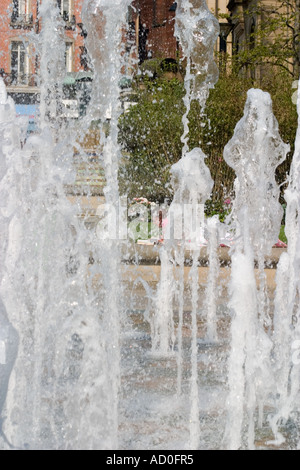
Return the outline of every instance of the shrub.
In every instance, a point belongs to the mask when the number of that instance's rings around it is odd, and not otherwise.
[[[153,202],[162,202],[167,199],[172,200],[172,188],[170,184],[170,167],[182,157],[182,144],[181,139],[183,132],[182,117],[185,111],[183,100],[185,94],[184,85],[179,79],[152,78],[145,77],[136,81],[133,91],[137,97],[137,104],[121,117],[119,138],[124,151],[124,158],[120,168],[120,190],[130,198],[143,196]],[[201,147],[207,157],[206,163],[210,169],[214,184],[212,199],[215,207],[223,207],[223,202],[229,194],[232,194],[235,175],[223,159],[223,149],[232,136],[237,123],[242,117],[248,89],[255,86],[251,81],[233,73],[227,75],[224,71],[215,87],[210,92],[204,112],[201,112],[198,102],[192,102],[189,117],[189,148]],[[278,120],[280,132],[283,140],[291,144],[291,151],[287,159],[277,170],[277,180],[283,190],[290,165],[297,125],[297,110],[292,101],[292,80],[288,75],[284,76],[273,74],[260,82],[259,87],[270,93],[273,100],[273,111]],[[212,211],[208,205],[207,210]]]

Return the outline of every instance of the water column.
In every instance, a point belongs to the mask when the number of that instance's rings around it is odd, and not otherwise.
[[[300,256],[299,252],[300,240],[300,225],[299,221],[300,205],[300,88],[298,88],[297,108],[298,112],[298,126],[295,143],[295,148],[289,178],[289,186],[285,193],[285,198],[287,203],[285,228],[288,241],[287,252],[282,254],[279,261],[276,278],[277,283],[275,299],[273,340],[274,344],[274,372],[277,378],[277,390],[276,411],[270,422],[274,435],[273,444],[280,445],[286,440],[279,428],[285,424],[289,418],[295,419],[292,414],[298,409],[297,403],[299,398],[300,380],[300,314],[299,307],[300,285]],[[298,450],[300,445],[300,441],[298,441]]]
[[[183,146],[183,155],[188,151],[188,140],[189,126],[188,115],[190,110],[191,100],[196,99],[200,104],[201,109],[204,108],[210,88],[214,86],[218,79],[218,69],[214,59],[214,49],[219,32],[219,27],[217,19],[209,10],[205,0],[179,0],[177,4],[175,28],[175,35],[179,40],[182,51],[182,61],[186,63],[185,85],[186,93],[184,101],[186,112],[183,118],[184,132],[182,138]]]
[[[48,231],[50,227],[49,222],[57,208],[60,178],[53,167],[52,154],[50,150],[51,133],[46,134],[41,138],[34,138],[21,149],[21,140],[25,141],[26,127],[25,123],[25,134],[22,139],[21,130],[15,117],[16,113],[11,99],[6,99],[3,83],[1,93],[4,100],[2,104],[7,113],[6,134],[2,136],[1,142],[4,149],[11,147],[12,159],[7,159],[8,175],[15,173],[13,188],[15,210],[14,216],[10,218],[10,228],[1,242],[6,241],[6,263],[7,269],[3,285],[6,297],[5,301],[9,315],[13,317],[20,336],[18,355],[6,397],[7,419],[5,423],[5,430],[14,446],[22,448],[25,444],[33,447],[38,445],[42,410],[42,379],[41,375],[45,337],[40,337],[44,314],[47,307],[53,315],[56,310],[55,306],[61,292],[55,289],[56,277],[56,268],[60,269],[65,260],[62,256],[59,262],[52,258],[55,263],[50,269],[52,277],[49,281],[47,269],[50,263],[47,258],[48,248],[41,254],[51,237]],[[6,212],[12,209],[11,203],[5,197],[3,201],[6,206]],[[57,296],[47,302],[52,287]],[[32,430],[31,437],[24,431],[30,427]],[[49,8],[49,2],[44,1],[43,9]],[[55,232],[54,239],[59,238],[62,232]],[[52,24],[53,17],[50,13],[49,20]],[[61,278],[58,285],[64,285]],[[41,121],[45,122],[45,114]],[[59,248],[55,253],[59,256]],[[60,56],[56,51],[56,57]],[[56,39],[55,34],[52,40]]]
[[[258,424],[262,424],[263,418],[262,414],[264,402],[274,386],[270,362],[272,343],[266,332],[266,324],[265,303],[257,289],[254,268],[254,260],[264,259],[265,255],[270,253],[273,245],[278,238],[283,212],[279,202],[279,189],[275,179],[275,169],[286,157],[289,146],[283,143],[279,134],[277,121],[272,112],[272,102],[269,94],[255,88],[248,91],[243,117],[236,126],[234,135],[224,149],[224,160],[236,171],[235,190],[236,196],[233,207],[233,222],[236,230],[232,256],[232,268],[230,290],[230,306],[233,314],[231,329],[232,339],[228,378],[229,393],[227,404],[228,415],[224,438],[225,448],[238,449],[245,446],[250,449],[254,448],[255,434],[255,420],[257,408],[259,408]]]
[[[13,289],[15,265],[19,258],[20,252],[20,242],[21,228],[18,213],[19,198],[18,198],[20,179],[22,172],[20,140],[20,130],[15,122],[15,107],[12,99],[7,97],[4,83],[1,78],[0,83],[0,137],[1,141],[0,152],[0,276],[0,449],[10,448],[10,444],[5,434],[4,427],[7,410],[7,393],[11,375],[18,352],[19,342],[19,336],[16,329],[13,325],[18,323],[21,306]]]
[[[120,92],[119,83],[122,76],[122,67],[124,63],[124,50],[122,50],[122,42],[128,9],[132,0],[85,0],[83,5],[82,16],[87,33],[86,44],[91,59],[94,72],[93,88],[89,113],[90,118],[100,119],[101,125],[100,129],[101,147],[98,151],[102,153],[106,182],[104,192],[106,204],[110,212],[115,215],[115,220],[108,229],[108,236],[103,240],[98,240],[94,249],[95,258],[100,261],[101,269],[103,298],[102,317],[102,334],[105,344],[106,357],[109,373],[107,379],[110,392],[110,411],[109,418],[111,438],[111,448],[117,448],[118,438],[118,398],[120,382],[120,352],[119,348],[120,328],[121,294],[119,225],[118,227],[119,202],[118,175],[119,161],[122,156],[120,147],[118,143],[118,120],[121,113],[121,107],[119,98]],[[109,119],[109,133],[105,128],[106,119]]]
[[[209,268],[207,284],[205,292],[205,306],[207,322],[206,331],[206,340],[209,342],[216,342],[218,337],[217,330],[217,311],[216,294],[218,286],[217,284],[219,271],[219,260],[218,256],[219,238],[219,220],[218,216],[214,216],[207,220],[208,244]]]
[[[188,144],[189,124],[188,116],[192,100],[197,100],[203,110],[210,89],[214,86],[218,78],[218,70],[214,60],[214,49],[219,30],[218,21],[209,10],[205,0],[182,1],[177,2],[175,30],[175,36],[179,39],[182,50],[182,62],[186,64],[185,83],[186,94],[184,100],[186,111],[183,117],[184,132],[181,139],[183,144],[182,154],[184,159],[188,154],[189,148]],[[181,353],[182,343],[181,332],[183,312],[183,276],[185,249],[187,248],[186,242],[189,238],[176,239],[169,226],[169,237],[165,237],[165,243],[160,252],[162,264],[162,275],[158,292],[164,292],[162,285],[169,284],[169,289],[174,290],[175,282],[173,276],[173,265],[179,263],[180,278],[179,293],[179,310],[178,345],[178,365],[179,377],[181,373]],[[159,325],[155,330],[162,331],[164,339],[163,347],[158,346],[160,353],[167,354],[172,343],[173,329],[172,325],[173,295],[169,295],[163,305],[159,294],[156,300],[157,317]],[[189,200],[180,200],[176,194],[176,204],[181,206],[181,224],[188,226],[188,221],[184,222],[184,203],[187,217]],[[161,345],[159,338],[154,341],[155,345]],[[174,261],[172,252],[175,248],[176,261]],[[171,219],[174,206],[167,217]],[[180,380],[178,380],[178,392],[181,388]],[[195,262],[198,263],[198,258],[195,253]]]
[[[42,31],[35,38],[35,46],[40,59],[40,94],[39,115],[37,119],[39,134],[28,141],[24,150],[30,158],[36,158],[37,170],[31,181],[24,181],[24,194],[30,214],[27,222],[23,222],[24,235],[30,239],[30,244],[25,242],[24,251],[24,269],[33,281],[28,287],[35,299],[33,308],[30,313],[33,332],[34,355],[32,359],[33,366],[32,375],[32,383],[34,391],[32,399],[33,439],[21,443],[31,448],[49,448],[59,445],[60,437],[55,424],[56,392],[60,366],[60,359],[56,349],[60,339],[59,335],[54,339],[61,320],[63,321],[62,303],[67,301],[66,294],[67,278],[65,270],[65,254],[70,247],[69,243],[71,238],[69,222],[72,212],[65,195],[63,187],[64,169],[60,168],[56,145],[62,131],[62,85],[64,76],[65,58],[64,24],[57,6],[50,0],[46,0],[39,4],[39,20],[43,25]]]
[[[5,315],[15,323],[20,337],[18,355],[8,384],[9,373],[16,351],[2,351],[2,360],[5,364],[5,380],[1,381],[1,409],[5,399],[6,418],[4,425],[4,431],[13,446],[22,449],[112,448],[116,432],[107,417],[111,417],[111,391],[108,387],[106,378],[110,376],[107,367],[99,315],[86,289],[88,252],[86,241],[88,235],[84,227],[78,223],[77,212],[66,197],[64,184],[72,175],[73,146],[75,139],[66,142],[61,110],[62,84],[64,76],[64,26],[56,3],[51,0],[44,0],[40,6],[39,17],[43,25],[43,32],[34,38],[36,49],[40,56],[41,70],[41,100],[38,133],[29,137],[22,150],[20,144],[20,133],[12,100],[7,99],[3,83],[1,90],[1,108],[6,117],[1,126],[3,132],[1,136],[3,176],[1,191],[6,230],[1,239],[1,259],[7,267],[0,292],[5,292],[5,305],[7,313],[1,303],[1,323],[4,324]],[[11,326],[7,323],[7,332]]]
[[[58,10],[50,0],[45,0],[40,10],[40,18],[44,18],[45,34],[40,37],[42,44],[36,37],[36,50],[41,53],[41,98],[43,102],[40,115],[40,134],[30,137],[24,146],[27,125],[24,125],[25,133],[23,137],[12,99],[6,99],[5,85],[1,84],[1,105],[6,115],[5,131],[1,138],[1,144],[4,151],[2,162],[6,162],[8,179],[6,189],[10,194],[10,198],[2,197],[9,223],[9,228],[1,242],[5,255],[6,274],[3,279],[2,289],[5,294],[4,300],[9,317],[13,318],[20,338],[18,354],[7,391],[5,431],[14,446],[20,448],[41,448],[55,446],[58,438],[55,422],[56,387],[54,377],[58,378],[59,372],[56,362],[55,346],[61,333],[61,324],[68,309],[66,264],[68,260],[67,254],[74,240],[71,233],[74,213],[68,204],[63,189],[64,168],[60,164],[55,142],[59,128],[50,125],[50,100],[54,104],[58,102],[58,96],[55,91],[55,101],[49,90],[59,89],[59,75],[56,70],[64,63],[64,42],[61,33],[63,27],[58,18]],[[13,196],[14,206],[9,201]],[[54,107],[54,117],[58,111]]]
[[[198,291],[199,285],[198,268],[198,264],[201,248],[202,228],[201,211],[212,190],[213,184],[209,170],[205,163],[205,155],[200,148],[195,148],[183,157],[175,164],[171,167],[172,183],[174,190],[174,197],[169,210],[171,239],[172,239],[172,234],[175,239],[180,237],[180,242],[185,250],[189,247],[191,251],[192,263],[190,278],[192,307],[191,318],[191,381],[190,398],[191,402],[190,417],[190,445],[191,449],[197,449],[200,441],[199,409],[197,347],[198,328],[197,324],[198,308]],[[178,354],[178,383],[182,373],[181,354],[182,352],[179,347]],[[182,312],[179,312],[179,323],[178,328],[182,327]],[[181,331],[178,331],[179,346],[181,339]],[[177,261],[182,262],[181,269],[183,269],[184,261],[182,258]],[[179,256],[182,256],[182,251],[179,249]],[[181,384],[177,383],[180,391]]]
[[[179,203],[182,207],[189,206],[194,216],[193,224],[198,222],[196,207],[202,204],[204,209],[204,203],[209,196],[213,185],[211,179],[209,170],[205,168],[204,155],[201,149],[195,149],[189,152],[188,140],[189,126],[188,116],[192,100],[198,100],[201,110],[203,110],[209,91],[215,84],[218,79],[218,70],[214,60],[214,48],[219,32],[218,21],[209,10],[205,0],[193,0],[189,1],[179,0],[177,6],[175,28],[175,35],[179,40],[182,51],[182,59],[186,64],[185,84],[186,94],[184,100],[186,110],[183,120],[184,132],[182,138],[183,147],[180,172],[181,184],[176,197],[181,199]],[[198,448],[200,437],[198,384],[197,355],[197,324],[198,298],[198,261],[200,253],[200,238],[199,233],[190,245],[192,256],[191,280],[192,302],[191,353],[191,403],[190,426],[190,447],[194,449]],[[181,391],[181,373],[182,367],[181,352],[182,344],[181,331],[183,312],[183,305],[181,301],[179,305],[178,352],[178,391]],[[185,257],[185,251],[188,247],[187,243],[188,237],[184,235],[176,258],[179,262],[180,279],[181,285],[184,278],[183,274]],[[187,181],[191,182],[191,192],[187,191]],[[188,228],[188,220],[183,219],[183,226]],[[178,288],[183,297],[183,284]],[[176,165],[171,169],[176,175]],[[196,181],[191,181],[193,173]]]

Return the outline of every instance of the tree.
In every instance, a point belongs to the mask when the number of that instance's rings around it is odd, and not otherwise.
[[[235,42],[234,47],[233,61],[237,71],[243,69],[247,69],[251,71],[258,70],[258,67],[262,67],[261,75],[265,75],[269,69],[264,68],[269,65],[283,69],[295,78],[299,78],[300,68],[300,0],[273,0],[272,3],[254,0],[249,2],[243,2],[244,8],[231,16],[225,15],[235,27],[240,23],[245,25],[245,37],[242,43]]]

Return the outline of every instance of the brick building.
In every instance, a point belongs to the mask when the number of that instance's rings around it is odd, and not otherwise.
[[[38,34],[43,29],[39,15],[39,8],[40,0],[0,0],[0,74],[4,79],[9,93],[18,105],[32,105],[37,103],[39,98],[39,58],[33,47],[33,33]],[[173,0],[134,0],[128,14],[129,32],[127,36],[128,40],[128,49],[133,45],[133,53],[131,50],[131,57],[137,57],[140,64],[149,59],[162,59],[177,60],[180,54],[180,50],[178,42],[174,35],[175,18],[177,3]],[[65,68],[66,84],[71,85],[75,83],[82,85],[92,79],[92,72],[89,71],[84,42],[85,33],[81,18],[81,12],[83,0],[52,0],[57,3],[64,24],[65,46]],[[226,12],[226,0],[208,0],[209,7],[217,16],[219,11]],[[219,47],[224,48],[224,35],[221,34]],[[67,101],[72,102],[72,96],[66,96]],[[72,117],[77,117],[76,112]]]
[[[139,59],[139,63],[152,58],[178,60],[180,53],[180,47],[174,35],[174,31],[177,2],[173,0],[133,0],[133,9],[134,13],[132,14],[131,23],[135,28]],[[207,0],[208,8],[215,14],[219,20],[220,28],[220,37],[216,47],[218,50],[231,53],[231,39],[230,35],[231,29],[226,19],[219,15],[228,12],[227,7],[227,0]]]
[[[178,52],[178,45],[174,35],[174,31],[176,8],[176,3],[172,0],[135,0],[133,3],[133,8],[135,12],[135,22],[137,43],[140,63],[148,59],[155,58],[169,58],[176,59]]]
[[[39,60],[34,48],[32,34],[38,34],[42,27],[39,15],[39,0],[0,0],[0,74],[4,79],[8,92],[14,99],[17,104],[32,104],[37,102],[39,91],[39,78],[38,74]],[[84,49],[84,35],[82,29],[81,12],[82,0],[55,0],[58,4],[60,13],[64,22],[65,45],[66,43],[65,57],[66,76],[71,73],[83,71],[86,69]]]

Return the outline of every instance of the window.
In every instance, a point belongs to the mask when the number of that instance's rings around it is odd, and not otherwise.
[[[226,37],[223,36],[225,35],[220,35],[219,47],[219,51],[223,53],[226,53],[227,51],[227,44]]]
[[[65,57],[66,72],[72,72],[73,70],[73,43],[71,42],[66,42]]]
[[[29,0],[14,0],[13,3],[13,9],[16,15],[17,16],[19,17],[23,15],[29,14]]]
[[[75,0],[57,0],[58,7],[60,11],[60,13],[62,17],[65,22],[65,27],[68,29],[74,29],[76,25],[76,18],[74,14],[73,13],[73,1]]]
[[[13,23],[32,23],[33,19],[32,15],[30,12],[30,4],[29,0],[13,0],[12,22]]]
[[[250,27],[249,44],[249,49],[252,50],[255,48],[255,36],[256,30],[255,25],[255,21],[256,20],[252,19],[251,27]]]
[[[72,0],[58,0],[58,4],[60,11],[61,14],[65,21],[70,21],[72,10]]]
[[[90,70],[90,66],[88,54],[87,50],[85,46],[81,46],[79,47],[80,53],[80,64],[84,71],[88,71]]]
[[[22,42],[18,41],[13,41],[11,44],[11,73],[12,83],[15,84],[27,85],[29,80],[29,62],[28,49],[26,45]]]

